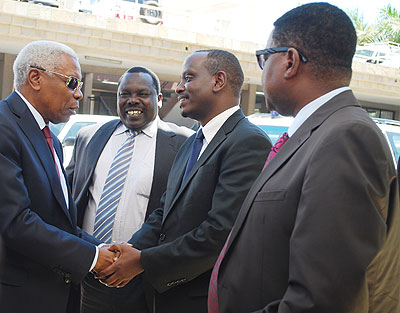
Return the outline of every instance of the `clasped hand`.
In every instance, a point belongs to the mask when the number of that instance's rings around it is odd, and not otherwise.
[[[95,278],[100,280],[104,284],[109,287],[116,287],[118,288],[123,287],[136,276],[144,271],[141,265],[140,260],[141,252],[130,245],[125,243],[120,244],[106,245],[100,249],[99,258],[102,253],[108,256],[107,260],[109,260],[110,252],[112,255],[112,263],[105,263],[102,267],[97,268],[97,263],[95,269]]]

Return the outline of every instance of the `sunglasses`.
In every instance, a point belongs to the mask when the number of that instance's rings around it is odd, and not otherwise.
[[[67,78],[66,85],[66,87],[74,91],[79,90],[82,88],[83,84],[83,82],[79,79],[75,77],[71,76],[67,76],[59,73],[44,69],[44,68],[38,66],[32,65],[29,66],[32,68],[33,68],[46,72],[53,74],[55,74],[65,78]]]
[[[261,50],[257,50],[256,52],[256,56],[259,67],[263,70],[264,64],[266,60],[263,56],[272,54],[286,52],[291,48],[293,48],[294,47],[276,47],[272,48],[269,48]],[[298,49],[294,48],[296,50],[299,54],[301,61],[304,63],[308,62],[308,60]]]

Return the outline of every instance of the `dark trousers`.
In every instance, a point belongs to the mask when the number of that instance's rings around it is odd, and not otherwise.
[[[139,275],[123,288],[110,288],[100,283],[89,274],[82,283],[81,294],[81,313],[147,313],[149,312],[146,305],[142,283],[142,277]]]

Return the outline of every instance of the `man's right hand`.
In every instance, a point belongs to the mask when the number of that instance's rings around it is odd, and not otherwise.
[[[109,246],[110,245],[104,245],[100,248],[99,249],[99,253],[98,257],[97,262],[93,270],[98,273],[99,272],[106,268],[114,262],[118,256],[117,252],[108,250]]]

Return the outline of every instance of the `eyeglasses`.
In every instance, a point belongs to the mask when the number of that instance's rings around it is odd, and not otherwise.
[[[29,66],[32,68],[33,68],[44,71],[49,73],[58,75],[62,77],[67,78],[66,85],[66,87],[74,91],[79,90],[82,88],[83,84],[83,82],[79,79],[75,77],[71,76],[67,76],[59,73],[44,69],[44,68],[38,66],[32,65]]]
[[[291,48],[293,48],[294,47],[275,47],[273,48],[269,48],[261,50],[257,50],[256,52],[256,56],[259,67],[263,70],[264,64],[266,60],[263,56],[266,55],[278,53],[286,52]],[[298,49],[295,48],[299,54],[301,61],[305,63],[309,61],[308,60]]]

